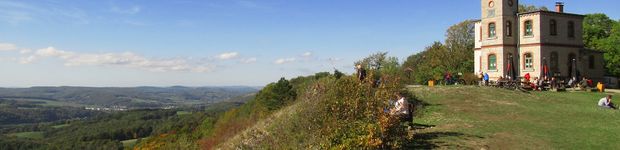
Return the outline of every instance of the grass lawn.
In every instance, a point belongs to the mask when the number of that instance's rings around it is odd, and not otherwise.
[[[55,125],[51,127],[55,129],[67,127],[71,125],[69,124],[61,124],[59,125]]]
[[[193,113],[189,111],[177,111],[177,115],[181,116],[182,115],[188,115]]]
[[[19,138],[23,138],[38,139],[42,139],[43,137],[43,132],[19,132],[21,133],[17,133],[9,134],[9,136],[14,136]]]
[[[620,144],[620,116],[620,111],[603,109],[596,106],[599,99],[604,97],[605,93],[567,92],[532,92],[528,93],[487,87],[458,86],[440,87],[428,87],[410,88],[418,99],[428,104],[419,111],[415,119],[414,143],[410,145],[416,148],[461,149],[594,149],[620,149]],[[616,94],[618,98],[613,97],[620,100],[620,95]]]
[[[128,148],[132,148],[135,144],[137,144],[138,139],[132,139],[128,140],[121,141],[121,143],[122,143],[124,147]],[[142,140],[147,140],[148,138],[148,137],[146,138],[142,138]]]

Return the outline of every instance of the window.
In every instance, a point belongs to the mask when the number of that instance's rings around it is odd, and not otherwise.
[[[488,35],[489,38],[496,37],[496,27],[495,23],[489,23],[489,27],[487,28],[489,28]]]
[[[575,26],[574,22],[570,21],[568,23],[568,37],[573,38],[575,37]]]
[[[595,69],[595,59],[594,55],[590,55],[588,61],[589,61],[588,66],[589,64],[589,69]]]
[[[550,35],[554,35],[553,36],[557,35],[557,24],[556,20],[552,20],[554,19],[550,20]]]
[[[559,71],[558,64],[558,53],[556,52],[552,52],[550,58],[550,68],[552,72],[557,72]]]
[[[511,37],[512,33],[511,34],[512,30],[512,25],[510,21],[507,21],[506,24],[506,35],[507,37]]]
[[[525,21],[524,25],[525,29],[524,34],[526,36],[533,36],[533,28],[532,21],[530,20],[526,21]]]
[[[533,69],[533,61],[532,54],[530,53],[526,53],[524,56],[525,62],[524,60],[525,64],[524,65],[525,69]]]
[[[495,54],[492,54],[488,56],[488,70],[497,70],[497,68],[496,59],[497,59]]]

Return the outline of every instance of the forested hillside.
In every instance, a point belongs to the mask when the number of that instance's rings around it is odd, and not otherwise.
[[[21,88],[0,88],[0,98],[9,100],[61,102],[70,103],[76,106],[98,106],[103,107],[118,106],[122,106],[130,108],[136,107],[141,108],[159,107],[166,106],[176,106],[210,103],[214,103],[223,100],[257,91],[257,89],[250,87],[233,87],[186,87],[177,86],[173,87],[146,87],[124,88],[100,87],[102,88],[88,87],[43,87]]]
[[[110,113],[99,113],[95,116],[91,116],[87,118],[26,125],[18,125],[5,127],[0,134],[0,149],[106,149],[129,149],[137,142],[151,137],[149,136],[160,136],[169,134],[194,132],[202,125],[204,120],[212,120],[225,111],[240,105],[247,99],[251,99],[254,95],[245,95],[236,98],[230,101],[221,102],[208,106],[204,109],[175,109],[163,110],[159,109],[145,110],[134,110],[122,112]]]

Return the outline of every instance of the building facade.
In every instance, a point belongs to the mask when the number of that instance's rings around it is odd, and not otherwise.
[[[481,0],[481,20],[475,23],[476,40],[474,53],[475,65],[475,72],[488,73],[492,81],[500,77],[506,77],[517,78],[529,73],[531,77],[556,77],[561,78],[580,77],[584,76],[599,81],[603,79],[605,72],[603,56],[601,52],[585,49],[582,37],[583,30],[582,25],[584,15],[565,13],[563,3],[556,3],[556,11],[538,11],[518,13],[518,0]]]

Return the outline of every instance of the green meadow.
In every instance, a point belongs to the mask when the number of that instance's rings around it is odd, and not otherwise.
[[[620,145],[620,137],[616,135],[620,132],[620,111],[599,108],[596,104],[600,98],[604,97],[607,93],[578,92],[523,92],[487,87],[461,86],[440,86],[438,87],[422,87],[410,89],[425,106],[419,110],[414,122],[415,127],[414,134],[414,142],[409,146],[419,148],[460,149],[464,148],[483,149],[618,149]]]

